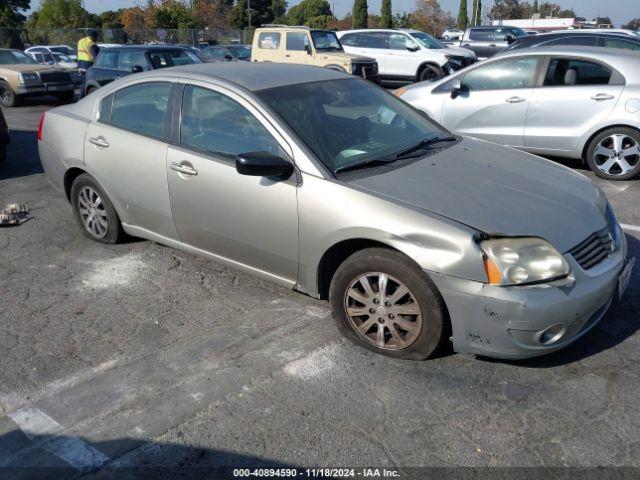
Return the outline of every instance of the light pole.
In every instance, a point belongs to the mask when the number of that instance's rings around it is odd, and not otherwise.
[[[247,0],[247,5],[248,23],[248,27],[251,28],[251,7],[250,0]]]

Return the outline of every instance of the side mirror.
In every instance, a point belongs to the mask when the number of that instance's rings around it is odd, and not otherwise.
[[[142,66],[138,65],[135,65],[131,67],[131,72],[134,73],[138,73],[143,72],[143,70]]]
[[[462,83],[460,78],[458,78],[453,81],[450,94],[452,99],[456,98],[462,93],[463,89]]]
[[[406,44],[405,47],[408,50],[414,52],[420,49],[419,48],[415,43],[410,43],[412,44]]]
[[[287,179],[292,175],[294,168],[290,162],[280,157],[269,152],[259,151],[240,154],[236,157],[235,165],[236,169],[239,174],[251,176],[274,177],[282,179]]]
[[[305,45],[304,48],[305,52],[309,55],[313,54],[312,53],[311,49],[309,45]]]
[[[513,43],[516,39],[515,36],[511,35],[506,35],[504,38],[504,39],[509,45]]]

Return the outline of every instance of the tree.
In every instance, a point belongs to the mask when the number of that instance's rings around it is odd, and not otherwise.
[[[88,13],[82,6],[80,0],[43,0],[41,7],[38,11],[37,19],[33,27],[39,29],[59,29],[63,28],[72,29],[84,28],[89,26],[89,17]]]
[[[469,22],[468,17],[468,9],[467,0],[461,0],[460,2],[459,11],[457,19],[457,27],[460,29],[464,29],[468,26]],[[439,9],[439,4],[438,7]]]
[[[539,13],[539,5],[538,0],[535,0],[533,4],[532,11],[533,14],[535,14]]]
[[[413,13],[408,13],[404,12],[401,14],[397,12],[394,16],[394,21],[393,19],[394,25],[398,28],[412,28],[415,24],[415,18]]]
[[[393,24],[392,9],[391,0],[382,0],[380,20],[379,21],[379,28],[393,28]]]
[[[156,12],[156,23],[163,28],[174,29],[180,29],[195,28],[195,23],[191,9],[181,2],[177,0],[164,0]]]
[[[640,30],[640,18],[637,18],[632,20],[628,23],[622,26],[623,29],[638,30]]]
[[[4,27],[15,27],[20,26],[25,20],[24,14],[22,13],[30,8],[30,0],[2,0],[0,3],[0,24]]]
[[[251,10],[251,14],[250,23],[247,11],[247,0],[237,0],[231,12],[231,23],[234,28],[245,28],[249,26],[249,22],[252,27],[259,26],[265,23],[270,23],[274,18],[272,10],[272,0],[250,0]]]
[[[523,18],[523,12],[519,0],[495,0],[495,4],[490,11],[490,15],[492,19],[501,19],[505,20],[510,19],[516,19]]]
[[[471,21],[471,25],[473,26],[477,26],[482,24],[482,4],[481,0],[473,0],[473,13]]]
[[[193,16],[197,27],[200,28],[208,27],[212,29],[221,29],[228,28],[230,23],[230,13],[233,4],[225,0],[194,0],[193,5]]]
[[[273,18],[275,23],[284,23],[287,9],[287,0],[272,0],[271,7]]]
[[[96,27],[103,29],[122,29],[123,25],[121,21],[122,10],[115,11],[109,10],[101,13],[97,15],[96,22]]]
[[[412,21],[410,26],[419,30],[425,31],[436,36],[440,36],[444,31],[448,27],[454,23],[454,19],[449,12],[444,12],[440,6],[438,0],[418,0],[416,4],[416,8],[412,14]]]
[[[352,27],[355,29],[368,28],[368,7],[367,0],[354,0],[352,15]]]
[[[297,5],[296,5],[289,10],[286,17],[286,23],[289,25],[302,25],[313,26],[308,23],[313,19],[313,25],[326,24],[326,27],[313,27],[316,28],[327,28],[333,21],[333,15],[329,4],[327,0],[303,0]],[[324,17],[331,17],[330,21]]]

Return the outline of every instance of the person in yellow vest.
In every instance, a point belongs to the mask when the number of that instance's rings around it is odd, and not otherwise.
[[[79,40],[77,46],[77,56],[78,66],[80,70],[86,70],[93,65],[93,63],[99,51],[99,48],[96,43],[98,39],[98,32],[95,30],[87,30],[87,36]]]

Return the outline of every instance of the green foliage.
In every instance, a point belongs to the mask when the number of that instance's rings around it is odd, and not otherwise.
[[[286,18],[287,4],[287,0],[272,0],[271,6],[271,10],[273,17],[275,23],[284,23]]]
[[[73,29],[82,28],[90,26],[89,17],[88,13],[82,6],[80,0],[43,0],[41,7],[38,11],[36,22],[33,26],[40,29],[45,28],[68,28]]]
[[[473,26],[477,26],[482,24],[482,4],[481,0],[473,0],[473,11],[471,21],[471,25]]]
[[[354,29],[367,28],[368,26],[368,7],[367,0],[354,0],[352,15],[352,26]]]
[[[250,25],[253,27],[272,22],[274,18],[272,10],[272,0],[250,0],[251,12]],[[247,0],[238,0],[231,11],[231,23],[234,28],[246,28],[249,24],[249,17],[247,11]]]
[[[469,22],[468,15],[468,9],[467,0],[461,0],[460,2],[459,11],[457,19],[457,27],[460,29],[464,29],[468,26]]]
[[[401,14],[399,13],[395,13],[393,21],[394,25],[398,28],[413,28],[415,24],[415,19],[413,14],[405,12]]]
[[[533,14],[539,13],[539,4],[538,0],[535,0],[533,4],[532,11]]]
[[[318,16],[312,17],[305,22],[305,25],[312,28],[323,29],[328,29],[332,24],[334,19],[332,15],[322,15]]]
[[[156,22],[164,28],[173,29],[182,28],[180,29],[195,28],[195,23],[191,9],[184,4],[178,1],[166,1],[161,4],[156,13]]]
[[[247,9],[247,0],[237,0],[231,12],[231,24],[234,28],[243,29],[248,26]]]
[[[287,14],[286,19],[286,23],[289,25],[302,25],[313,26],[309,24],[313,18],[314,28],[328,28],[333,21],[333,17],[330,5],[327,0],[302,0],[299,4],[291,8]],[[325,17],[329,17],[328,21]],[[323,26],[315,26],[316,24]]]
[[[382,0],[380,20],[379,21],[379,28],[393,28],[393,24],[392,9],[391,0]]]
[[[637,18],[632,20],[628,23],[622,26],[622,28],[626,29],[635,30],[640,30],[640,18]]]
[[[25,19],[25,17],[22,12],[30,8],[30,0],[0,0],[0,26],[5,27],[14,27],[21,26]]]

